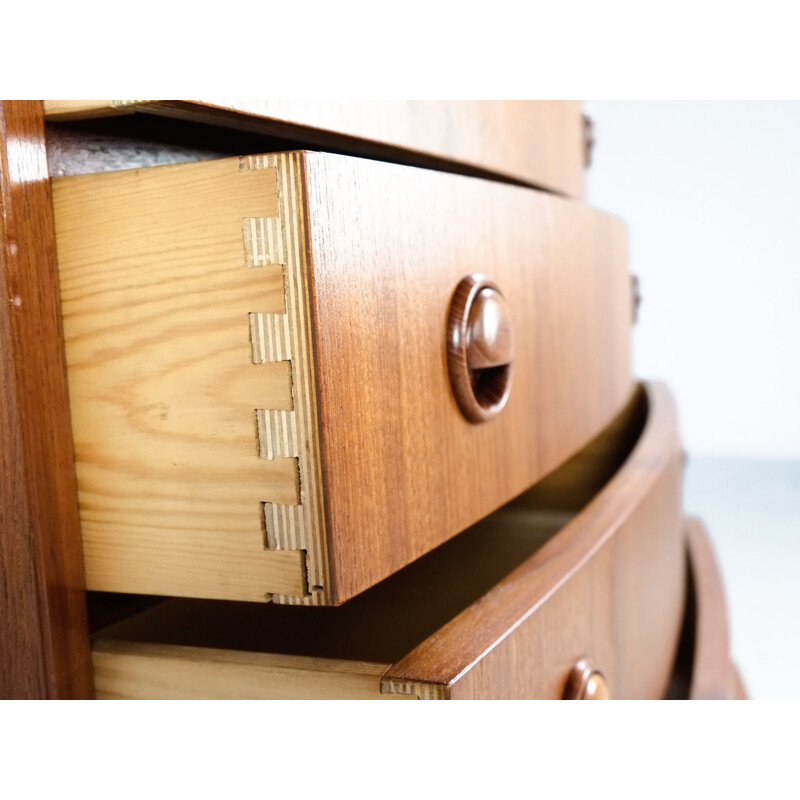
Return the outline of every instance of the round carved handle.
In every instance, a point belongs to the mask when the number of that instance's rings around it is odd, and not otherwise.
[[[510,389],[514,346],[512,326],[508,306],[498,287],[483,275],[475,274],[463,279],[457,286],[450,307],[447,331],[447,355],[450,378],[455,398],[463,414],[470,422],[477,423],[486,421],[497,415],[506,403]]]
[[[571,700],[607,700],[610,696],[609,688],[604,675],[589,662],[585,659],[580,659],[570,672],[564,694],[564,699]]]

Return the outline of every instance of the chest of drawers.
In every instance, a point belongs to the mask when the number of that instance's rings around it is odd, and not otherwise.
[[[54,183],[51,203],[41,105],[3,103],[3,287],[12,301],[3,314],[3,422],[11,432],[4,469],[4,574],[14,606],[0,615],[9,650],[2,672],[6,696],[104,696],[653,697],[673,693],[681,663],[702,662],[696,695],[736,692],[727,653],[686,645],[685,610],[724,609],[701,531],[685,539],[679,492],[680,457],[671,402],[660,387],[632,393],[627,351],[632,301],[621,222],[581,204],[582,120],[575,104],[516,106],[531,148],[494,147],[499,106],[444,104],[437,111],[455,124],[450,134],[421,147],[413,124],[385,136],[386,106],[367,127],[341,125],[333,113],[204,103],[50,105],[52,119],[129,110],[293,137],[296,145],[323,144],[338,155],[296,152],[62,178]],[[493,420],[470,419],[453,384],[452,308],[466,276],[485,276],[503,296],[513,336],[511,389]],[[171,596],[102,629],[89,656],[80,532],[89,587],[103,606],[117,592]],[[463,357],[477,397],[481,370],[509,367]],[[156,162],[187,159],[156,144]],[[342,154],[357,152],[406,165],[362,161]],[[135,114],[104,133],[136,130]],[[717,612],[699,630],[725,627]],[[684,569],[687,540],[694,570]],[[343,604],[334,609],[285,606]]]

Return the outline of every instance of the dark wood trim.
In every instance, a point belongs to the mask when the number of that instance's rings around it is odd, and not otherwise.
[[[84,579],[62,331],[52,212],[41,102],[4,100],[0,106],[0,427],[0,698],[90,698],[93,694]]]

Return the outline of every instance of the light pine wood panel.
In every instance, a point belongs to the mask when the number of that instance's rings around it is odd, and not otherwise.
[[[292,330],[303,330],[305,287],[298,279],[303,251],[302,215],[296,214],[296,157],[280,156],[255,162],[235,159],[188,165],[65,178],[53,182],[68,370],[88,587],[99,590],[256,600],[278,594],[300,597],[307,593],[307,570],[316,586],[326,584],[318,546],[309,565],[303,543],[272,551],[266,548],[263,513],[274,504],[293,508],[291,525],[301,524],[314,496],[313,469],[303,470],[314,432],[308,420],[310,357]],[[264,429],[263,411],[275,414],[280,436],[264,431],[269,447],[259,445],[259,409]]]
[[[582,197],[584,182],[584,123],[578,101],[366,101],[218,100],[186,101],[103,100],[91,101],[45,101],[45,110],[50,120],[80,119],[137,112],[201,121],[267,134],[326,149],[347,149],[355,154],[412,162],[421,158],[438,159],[439,163],[421,166],[461,165],[575,197]]]
[[[528,189],[426,171],[314,153],[306,154],[310,248],[312,252],[315,335],[319,371],[319,408],[328,531],[336,602],[344,600],[387,576],[518,495],[574,454],[610,422],[632,394],[629,355],[631,304],[625,227],[618,219],[581,204]],[[508,403],[495,419],[475,426],[462,415],[453,396],[447,366],[445,340],[449,306],[457,285],[466,274],[481,272],[497,285],[508,302],[516,348]]]
[[[605,675],[612,698],[661,698],[666,691],[677,650],[683,613],[685,578],[680,489],[682,459],[672,401],[665,389],[657,384],[648,391],[648,420],[640,441],[621,469],[599,494],[555,537],[503,581],[387,671],[383,679],[384,692],[411,691],[455,698],[561,698],[571,667],[585,657]]]
[[[387,699],[380,692],[380,677],[388,665],[305,657],[226,651],[202,648],[107,641],[100,641],[92,648],[97,699],[262,699],[266,700],[319,699]]]

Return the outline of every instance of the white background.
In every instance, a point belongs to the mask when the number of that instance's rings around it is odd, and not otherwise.
[[[593,163],[587,174],[587,193],[590,203],[621,215],[629,225],[631,270],[639,276],[643,302],[634,336],[634,364],[637,374],[667,380],[678,400],[684,441],[691,455],[800,458],[800,172],[800,102],[586,102],[585,107],[595,122],[596,144]]]

